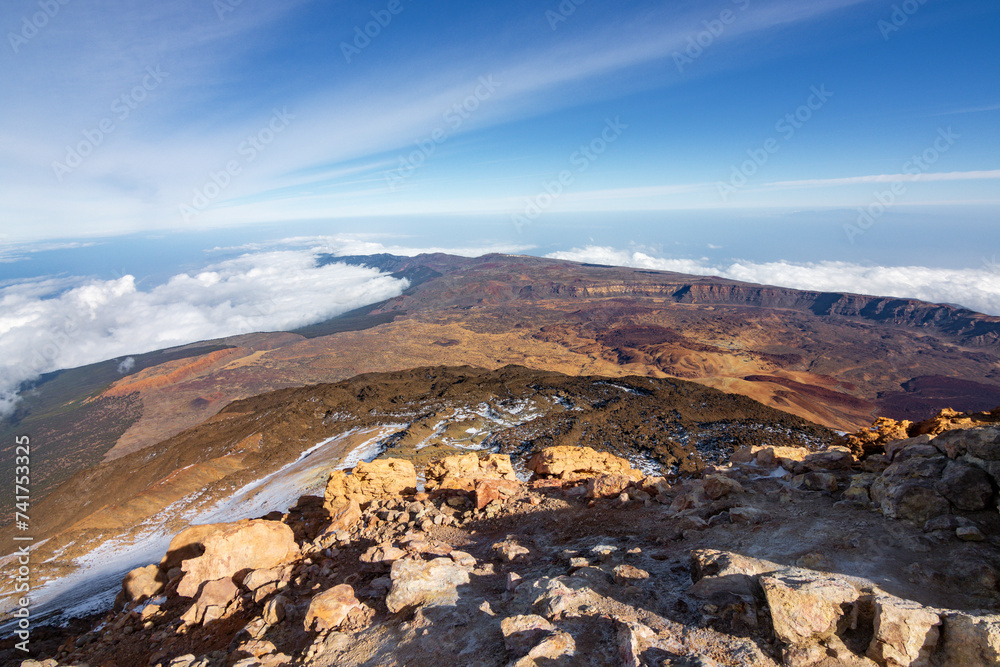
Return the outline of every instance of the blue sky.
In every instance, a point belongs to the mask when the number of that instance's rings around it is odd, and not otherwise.
[[[531,222],[556,212],[868,208],[894,181],[902,184],[892,207],[948,206],[995,211],[1000,201],[1000,64],[995,43],[1000,30],[1000,5],[980,1],[742,0],[711,2],[506,2],[502,4],[415,0],[360,2],[195,0],[152,3],[14,0],[0,10],[6,41],[0,52],[0,162],[2,229],[6,242],[163,230],[189,230],[267,222],[409,215],[470,216],[490,214],[511,218],[541,204]],[[568,176],[557,197],[544,196],[561,173]]]
[[[333,1],[187,0],[136,3],[117,0],[7,0],[0,10],[0,417],[17,404],[19,392],[41,373],[213,337],[295,327],[400,293],[406,284],[361,268],[314,266],[315,252],[343,253],[447,251],[467,255],[498,251],[727,277],[788,287],[918,298],[1000,314],[1000,3],[976,0],[726,0],[669,2],[573,0],[490,3],[420,0]]]

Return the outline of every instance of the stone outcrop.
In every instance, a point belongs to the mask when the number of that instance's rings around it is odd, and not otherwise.
[[[458,490],[468,492],[474,491],[477,483],[482,480],[506,480],[516,482],[517,478],[508,455],[489,454],[481,458],[476,452],[445,457],[428,465],[425,473],[426,481],[425,485],[428,490]]]
[[[692,552],[692,576],[695,581],[689,592],[696,597],[715,600],[738,599],[756,606],[768,615],[775,636],[784,646],[785,664],[807,667],[843,664],[826,662],[830,653],[836,653],[852,643],[854,652],[861,651],[879,667],[962,666],[1000,664],[1000,615],[936,609],[890,595],[868,580],[780,565],[734,554],[709,550]],[[868,638],[865,645],[857,646],[858,637]],[[852,656],[850,664],[861,664]]]
[[[181,618],[186,623],[192,625],[206,623],[223,618],[240,593],[238,589],[229,576],[204,583],[199,589],[194,603]]]
[[[400,459],[379,459],[369,463],[361,462],[351,471],[338,470],[331,473],[325,492],[325,503],[328,508],[340,507],[346,501],[353,500],[362,505],[376,499],[415,494],[417,483],[416,472],[412,462]]]
[[[633,481],[641,480],[644,476],[640,471],[634,469],[627,460],[606,452],[601,452],[587,447],[557,446],[547,448],[536,454],[529,460],[528,467],[538,477],[554,477],[568,481],[578,481],[601,475],[622,475]]]
[[[948,429],[935,436],[932,428],[929,433],[887,444],[885,449],[890,465],[867,485],[871,502],[887,516],[923,524],[936,517],[956,512],[974,512],[994,507],[1000,471],[1000,428],[988,426],[968,429]],[[855,490],[852,496],[863,499],[863,494]]]

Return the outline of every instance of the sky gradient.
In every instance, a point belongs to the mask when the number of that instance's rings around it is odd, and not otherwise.
[[[420,0],[333,1],[193,0],[129,3],[118,0],[11,0],[0,5],[0,375],[0,417],[10,412],[41,373],[237,333],[298,327],[399,293],[406,284],[363,268],[314,265],[317,251],[338,254],[449,252],[465,255],[505,252],[725,277],[796,288],[918,298],[1000,315],[1000,5],[979,0],[744,0],[683,1],[509,0],[503,4]]]
[[[500,215],[523,228],[554,212],[788,209],[842,209],[858,211],[841,232],[854,242],[879,220],[879,206],[998,207],[1000,201],[1000,66],[994,39],[1000,32],[1000,5],[980,1],[728,0],[717,2],[506,2],[501,5],[447,1],[342,2],[201,0],[135,3],[74,0],[14,0],[0,10],[7,41],[0,57],[0,161],[2,232],[8,242],[164,230],[187,230],[265,222],[410,215]]]

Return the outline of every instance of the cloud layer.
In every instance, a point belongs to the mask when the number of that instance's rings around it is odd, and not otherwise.
[[[24,383],[44,373],[201,340],[257,331],[287,330],[326,319],[361,306],[399,295],[409,284],[373,269],[337,264],[316,268],[314,248],[250,253],[214,264],[195,274],[182,273],[147,291],[138,290],[134,276],[127,275],[115,280],[84,280],[69,278],[49,278],[22,282],[0,289],[0,417],[10,413],[17,401],[17,389]]]
[[[846,262],[828,261],[813,263],[796,263],[785,261],[763,263],[739,261],[726,265],[714,265],[702,260],[661,258],[639,251],[597,246],[588,246],[545,255],[550,258],[703,275],[713,275],[741,281],[810,290],[847,292],[861,294],[918,299],[931,302],[956,304],[987,314],[1000,315],[1000,271],[996,265],[986,262],[982,269],[947,269],[916,266],[866,266]]]

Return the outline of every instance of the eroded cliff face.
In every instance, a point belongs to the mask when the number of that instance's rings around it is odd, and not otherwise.
[[[456,258],[438,254],[410,258],[387,255],[339,257],[326,257],[324,261],[338,261],[369,266],[405,276],[411,275],[421,267],[449,276],[450,280],[435,284],[420,282],[409,298],[399,297],[399,303],[418,304],[428,295],[442,306],[448,299],[438,288],[445,282],[451,283],[448,293],[455,297],[463,292],[459,284],[481,285],[484,280],[493,288],[483,291],[495,302],[519,299],[543,299],[609,297],[663,297],[679,303],[742,306],[772,309],[789,309],[821,316],[837,316],[886,323],[904,327],[932,327],[969,345],[988,346],[1000,343],[1000,318],[985,315],[963,308],[908,299],[830,292],[821,292],[752,284],[714,277],[691,276],[677,273],[598,266],[520,256],[489,255],[473,259]],[[384,309],[398,308],[391,301]],[[504,276],[494,275],[498,271],[508,272]]]

